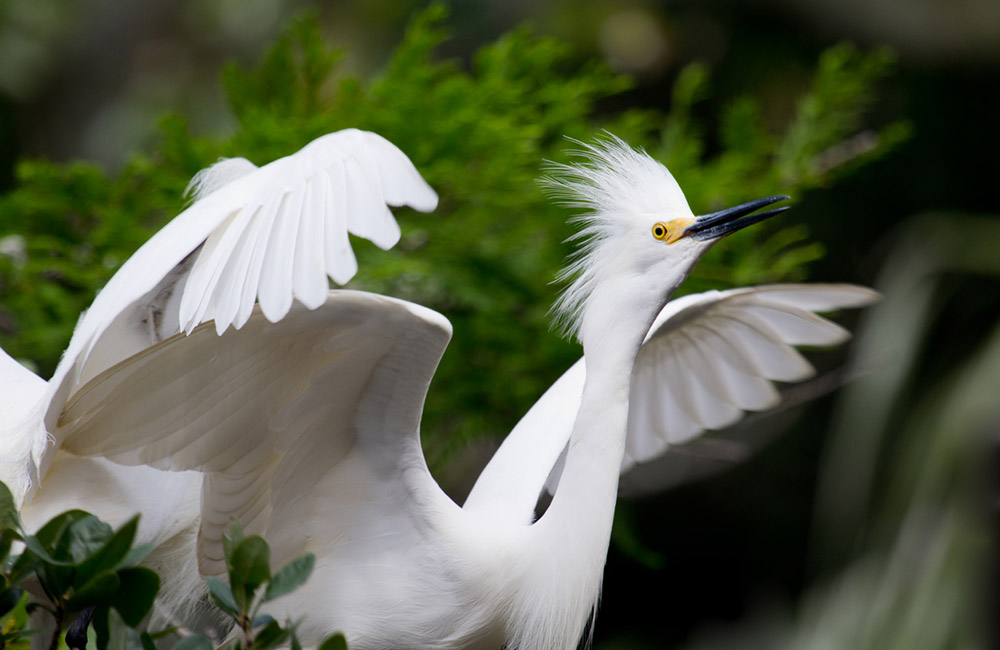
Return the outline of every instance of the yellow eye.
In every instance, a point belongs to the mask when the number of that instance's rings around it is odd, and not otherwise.
[[[683,238],[686,229],[694,223],[694,219],[690,218],[680,217],[667,222],[658,222],[653,225],[652,230],[652,234],[654,238],[667,244],[672,244]]]

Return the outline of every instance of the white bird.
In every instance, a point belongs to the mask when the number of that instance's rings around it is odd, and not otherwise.
[[[704,294],[666,303],[699,258],[720,238],[781,211],[753,212],[785,197],[773,197],[696,218],[667,168],[614,138],[586,148],[587,163],[563,167],[552,185],[585,208],[582,252],[566,273],[571,282],[556,308],[584,345],[584,359],[559,380],[512,432],[480,477],[463,508],[446,496],[428,472],[418,438],[424,395],[452,331],[446,318],[419,305],[359,291],[327,291],[326,275],[342,283],[355,272],[347,230],[389,247],[400,234],[384,204],[433,209],[437,198],[401,153],[376,135],[351,131],[328,135],[298,153],[257,170],[245,162],[227,162],[209,174],[205,196],[148,242],[114,277],[82,320],[53,379],[47,384],[5,357],[0,378],[19,392],[18,403],[3,404],[4,480],[13,479],[26,518],[40,520],[72,503],[120,521],[142,504],[145,538],[161,545],[160,562],[172,564],[176,584],[224,573],[220,538],[233,517],[269,540],[276,566],[308,550],[317,554],[316,570],[305,587],[272,604],[275,616],[305,617],[298,634],[309,644],[341,629],[352,647],[572,649],[576,646],[597,603],[620,472],[710,428],[720,428],[777,400],[770,379],[796,380],[812,371],[792,346],[837,344],[847,332],[812,312],[867,304],[875,293],[847,285],[782,285]],[[101,486],[65,493],[97,467],[109,481]],[[535,504],[547,481],[555,496],[543,516],[535,522]],[[175,608],[203,592],[177,586],[168,597]],[[88,491],[119,494],[108,516]],[[158,486],[144,498],[134,493],[142,485]]]

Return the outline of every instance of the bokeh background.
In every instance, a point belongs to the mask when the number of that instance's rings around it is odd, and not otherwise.
[[[476,52],[524,23],[568,47],[562,66],[573,71],[599,61],[632,82],[586,109],[593,125],[615,124],[626,111],[652,111],[651,124],[676,107],[678,79],[692,62],[703,62],[712,79],[684,123],[701,125],[701,155],[708,161],[728,147],[717,126],[734,97],[758,97],[761,123],[779,132],[791,119],[824,50],[847,41],[868,52],[890,47],[896,62],[873,82],[870,100],[839,151],[865,150],[887,125],[906,124],[890,148],[839,174],[816,179],[796,192],[796,213],[826,254],[809,254],[797,277],[820,281],[848,281],[877,287],[886,299],[860,317],[842,315],[858,334],[850,355],[853,365],[814,387],[807,404],[755,421],[743,433],[756,452],[708,463],[714,471],[693,480],[673,480],[671,464],[635,479],[619,511],[594,644],[598,648],[965,648],[997,646],[996,619],[997,446],[1000,421],[1000,225],[994,180],[1000,148],[1000,4],[992,0],[784,0],[695,2],[527,1],[450,2],[442,25],[450,36],[432,50],[435,59],[473,70]],[[222,138],[242,127],[219,81],[224,63],[253,67],[293,17],[312,9],[325,42],[344,52],[336,74],[361,80],[379,78],[423,3],[387,1],[165,0],[125,3],[108,0],[3,0],[0,4],[0,191],[11,197],[33,177],[18,170],[25,160],[90,161],[112,178],[139,152],[156,165],[164,135],[163,114],[178,114],[195,137]],[[543,319],[546,305],[469,298],[448,303],[449,286],[426,288],[418,274],[411,298],[425,295],[459,326],[477,306],[504,323],[501,347],[540,365],[528,379],[489,355],[474,358],[457,339],[460,363],[481,383],[510,387],[515,394],[495,415],[474,413],[497,405],[470,392],[464,423],[433,420],[453,436],[426,440],[436,472],[459,493],[466,469],[482,458],[528,403],[580,353],[565,340],[543,349],[516,336],[556,336],[518,323]],[[11,198],[0,212],[0,255],[12,269],[0,284],[0,334],[4,347],[45,374],[80,308],[52,309],[44,323],[19,307],[31,284],[16,271],[48,244],[39,239],[17,240],[19,204]],[[424,259],[426,274],[491,258],[462,255],[469,244],[448,230],[450,250],[411,243],[409,255],[454,255],[455,263]],[[453,191],[438,169],[443,204],[475,202],[477,187]],[[78,220],[68,200],[39,210],[55,219]],[[820,368],[841,368],[843,355],[819,350],[813,357]],[[61,289],[88,303],[94,287],[64,282]],[[702,196],[743,198],[744,187],[703,190]],[[399,287],[375,274],[361,281],[371,288]],[[523,273],[542,285],[553,276],[534,267]],[[411,142],[420,142],[420,110],[414,110]],[[532,115],[511,113],[516,127],[529,127]],[[530,298],[548,300],[555,292],[546,285]],[[550,227],[544,234],[558,242],[568,231]],[[105,276],[122,260],[101,258]],[[537,215],[508,214],[510,220],[540,219]]]

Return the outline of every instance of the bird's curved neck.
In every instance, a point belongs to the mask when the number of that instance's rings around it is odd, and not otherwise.
[[[588,310],[593,317],[584,323],[583,334],[587,378],[568,447],[564,469],[551,504],[541,519],[532,526],[537,549],[543,549],[532,565],[534,593],[545,592],[545,598],[535,598],[534,603],[552,603],[548,609],[542,608],[523,615],[533,620],[523,622],[522,628],[553,635],[549,638],[518,639],[512,647],[535,648],[574,648],[598,597],[609,540],[617,492],[619,472],[624,452],[628,411],[628,400],[632,369],[644,336],[663,301],[662,295],[624,295],[607,285],[605,294],[592,296]]]

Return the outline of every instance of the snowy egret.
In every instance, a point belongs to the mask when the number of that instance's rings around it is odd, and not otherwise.
[[[113,520],[144,510],[142,537],[159,544],[175,583],[167,605],[178,608],[202,592],[189,587],[199,576],[223,574],[221,538],[233,517],[269,540],[275,565],[308,550],[318,555],[314,575],[304,588],[274,603],[276,616],[306,617],[298,632],[307,644],[342,629],[353,647],[572,649],[578,643],[598,597],[621,469],[775,401],[771,379],[795,380],[812,372],[792,344],[828,345],[843,340],[847,333],[812,312],[868,303],[874,293],[846,285],[782,285],[704,294],[666,303],[696,262],[718,239],[783,210],[756,211],[786,197],[772,197],[696,218],[671,174],[655,160],[613,138],[586,147],[587,162],[560,168],[550,185],[585,209],[581,252],[565,276],[571,281],[556,309],[584,346],[584,357],[529,412],[488,465],[462,508],[444,495],[428,471],[419,442],[420,413],[429,383],[452,332],[442,315],[406,301],[355,291],[327,291],[327,275],[343,284],[356,270],[347,232],[391,247],[400,233],[385,204],[434,209],[436,196],[400,151],[376,135],[351,130],[325,136],[296,154],[259,169],[241,160],[223,162],[202,178],[202,197],[126,262],[81,321],[62,362],[48,385],[4,357],[0,378],[18,392],[3,421],[4,471],[30,519],[78,504]],[[114,507],[61,491],[96,468],[108,479],[99,497],[115,499]],[[535,502],[547,483],[555,494],[545,514],[535,522]],[[142,485],[169,485],[154,492],[135,489]]]

